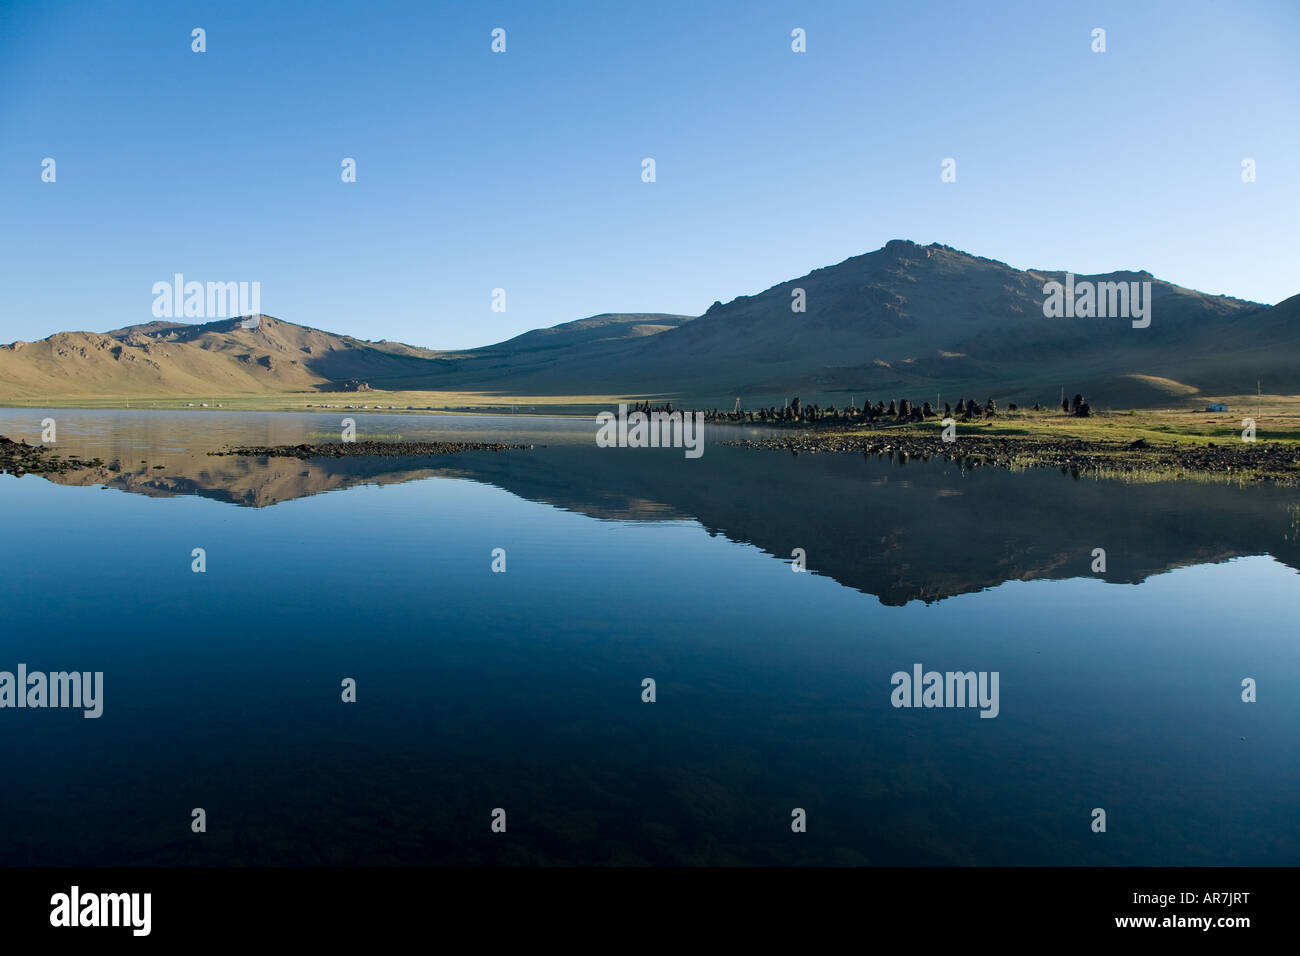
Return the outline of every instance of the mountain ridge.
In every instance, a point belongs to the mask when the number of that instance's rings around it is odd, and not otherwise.
[[[156,320],[103,333],[62,331],[37,342],[0,345],[0,397],[130,395],[269,395],[339,391],[364,383],[377,390],[552,396],[605,394],[663,398],[729,406],[736,395],[751,406],[794,394],[834,402],[837,396],[967,391],[1026,403],[1054,397],[1059,386],[1107,396],[1115,406],[1160,404],[1203,394],[1242,394],[1266,379],[1275,394],[1300,390],[1300,294],[1273,306],[1198,291],[1161,280],[1143,269],[1074,275],[1074,282],[1149,284],[1151,325],[1135,329],[1127,318],[1048,318],[1044,309],[1046,283],[1067,281],[1064,270],[1020,269],[941,244],[895,239],[880,248],[710,307],[699,318],[665,313],[601,313],[473,349],[441,350],[385,340],[371,342],[261,315],[250,329],[242,316],[195,325]]]

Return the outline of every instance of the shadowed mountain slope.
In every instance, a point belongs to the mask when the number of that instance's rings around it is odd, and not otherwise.
[[[646,341],[622,341],[573,356],[563,369],[515,367],[509,387],[526,392],[602,392],[694,397],[729,406],[729,396],[775,399],[794,394],[843,401],[851,394],[924,396],[935,390],[969,392],[1030,402],[1054,400],[1059,386],[1107,395],[1117,404],[1157,404],[1198,391],[1237,393],[1254,390],[1256,378],[1266,377],[1275,392],[1300,389],[1294,299],[1273,308],[1226,297],[1206,295],[1161,281],[1142,271],[1076,277],[1090,282],[1151,282],[1152,318],[1150,328],[1136,329],[1126,318],[1048,318],[1043,315],[1044,283],[1065,280],[1065,272],[1024,271],[942,246],[893,241],[884,248],[709,309],[701,318]],[[806,312],[792,311],[795,291],[802,289]],[[458,369],[450,368],[445,380],[462,385]]]

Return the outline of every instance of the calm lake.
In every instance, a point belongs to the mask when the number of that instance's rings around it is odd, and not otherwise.
[[[1297,865],[1300,852],[1300,491],[1191,482],[1143,484],[847,455],[792,455],[722,445],[757,432],[710,427],[701,459],[676,450],[596,448],[594,421],[378,414],[339,410],[321,414],[0,409],[0,435],[39,442],[43,417],[57,420],[58,454],[102,458],[107,466],[52,477],[0,475],[0,671],[103,671],[103,716],[87,720],[79,709],[0,708],[0,864],[980,864]],[[420,458],[294,460],[208,456],[221,446],[337,440],[342,416],[355,417],[358,436],[533,442],[534,449]],[[999,674],[998,716],[985,720],[977,707],[893,707],[891,675],[927,670]],[[206,810],[207,833],[191,832],[192,809]],[[491,831],[493,808],[507,811],[507,833]],[[355,679],[356,702],[341,700],[343,679]],[[806,811],[806,832],[792,832],[793,809]],[[192,571],[193,549],[205,549],[206,572]],[[1093,832],[1093,809],[1106,810],[1106,832]],[[1256,681],[1256,702],[1242,702],[1245,679]],[[643,702],[643,678],[655,680],[655,702]],[[492,571],[496,548],[505,549],[506,573]],[[1093,572],[1095,548],[1105,549],[1106,571]]]

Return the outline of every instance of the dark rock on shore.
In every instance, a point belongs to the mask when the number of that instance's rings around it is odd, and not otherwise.
[[[27,473],[38,474],[60,474],[86,468],[103,466],[103,461],[97,458],[90,461],[84,461],[73,458],[64,458],[51,452],[50,445],[29,445],[25,442],[15,442],[4,436],[0,436],[0,472],[5,472],[20,476]]]
[[[914,458],[926,461],[936,457],[959,464],[966,469],[989,466],[1010,468],[1055,467],[1070,475],[1126,473],[1135,477],[1175,478],[1179,472],[1253,481],[1269,481],[1287,485],[1300,484],[1300,449],[1286,444],[1245,443],[1229,446],[1205,445],[1161,445],[1064,439],[1046,441],[1028,438],[962,436],[948,444],[936,436],[814,434],[800,436],[778,435],[767,439],[727,441],[723,444],[741,447],[811,453],[835,453],[886,456],[902,465]]]
[[[292,457],[302,459],[322,457],[402,457],[447,455],[468,451],[530,450],[533,445],[480,442],[439,441],[423,442],[400,441],[396,442],[359,441],[275,446],[243,446],[208,453],[219,456]]]

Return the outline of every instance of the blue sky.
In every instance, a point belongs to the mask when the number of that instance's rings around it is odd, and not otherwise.
[[[902,238],[942,243],[1019,266],[1097,272],[1132,267],[1193,288],[1272,303],[1300,291],[1300,2],[1153,2],[653,3],[72,3],[0,1],[0,341],[39,338],[65,328],[104,330],[151,319],[152,285],[180,272],[193,281],[260,281],[263,312],[314,327],[447,349],[491,343],[520,332],[610,310],[694,313]],[[493,27],[507,30],[507,53],[489,51]],[[342,158],[356,158],[357,183],[340,182]],[[192,28],[206,29],[207,53],[191,52]],[[790,51],[793,28],[807,30],[807,53]],[[943,158],[956,159],[957,182],[939,181]],[[656,159],[657,182],[641,182],[642,158]],[[1106,29],[1107,52],[1091,52],[1093,27]],[[1257,182],[1241,182],[1242,158],[1256,160]],[[57,182],[41,182],[43,158],[56,159]],[[505,288],[507,311],[491,311],[491,291]]]

